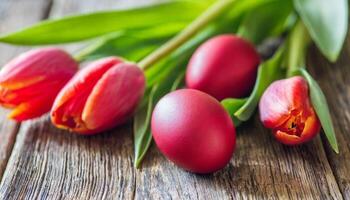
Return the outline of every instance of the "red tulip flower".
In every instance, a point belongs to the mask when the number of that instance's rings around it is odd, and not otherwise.
[[[38,117],[44,114],[50,110],[56,96],[60,90],[78,70],[78,65],[74,59],[68,54],[62,50],[55,48],[42,48],[44,49],[32,50],[22,54],[12,60],[1,69],[0,74],[0,104],[5,107],[13,109],[9,116],[11,118],[20,121]]]
[[[272,129],[274,137],[283,144],[294,145],[304,143],[310,140],[316,136],[320,130],[320,123],[316,114],[310,102],[307,82],[300,76],[290,78],[276,81],[270,85],[264,93],[260,101],[259,107],[260,111],[260,118],[265,127]]]
[[[90,64],[77,73],[60,92],[55,101],[51,113],[51,119],[54,125],[58,127],[82,134],[94,134],[109,129],[126,121],[133,113],[139,101],[143,95],[145,86],[145,78],[142,70],[137,65],[130,63],[125,63],[122,59],[115,57],[109,57],[94,62]]]

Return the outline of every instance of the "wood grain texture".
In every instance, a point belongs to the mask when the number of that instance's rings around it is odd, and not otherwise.
[[[135,177],[132,166],[132,145],[130,135],[131,130],[127,127],[122,127],[113,131],[97,136],[85,137],[58,130],[50,125],[48,117],[46,116],[31,122],[23,123],[17,136],[17,140],[4,175],[0,188],[0,199],[110,199],[114,198],[119,199],[131,199],[133,195]]]
[[[230,163],[226,168],[215,174],[205,176],[192,174],[184,171],[178,168],[165,159],[158,151],[154,145],[146,158],[145,162],[141,171],[137,171],[136,176],[136,199],[180,199],[310,199],[314,198],[319,199],[342,199],[338,186],[328,162],[319,137],[309,144],[303,146],[290,148],[282,145],[278,143],[272,138],[270,133],[261,126],[257,116],[255,119],[249,122],[242,127],[238,129],[237,144],[237,148],[234,156]]]
[[[45,13],[50,2],[46,0],[38,0],[34,2],[30,2],[25,0],[0,0],[0,33],[5,33],[10,31],[19,29],[34,23],[41,20]],[[12,150],[19,124],[9,120],[6,117],[9,112],[7,110],[0,108],[0,179],[6,166],[7,162]],[[11,46],[0,44],[0,66],[4,65],[7,61],[19,53],[25,50],[26,48],[13,47]]]
[[[316,47],[313,47],[310,52],[309,59],[309,64],[310,72],[320,85],[327,98],[334,124],[337,138],[339,145],[339,155],[333,152],[325,137],[322,138],[325,145],[329,161],[342,193],[345,199],[350,199],[350,34],[348,37],[341,55],[337,63],[333,64],[328,62],[319,52]]]

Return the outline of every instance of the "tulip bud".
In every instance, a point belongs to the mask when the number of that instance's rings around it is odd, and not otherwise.
[[[300,76],[290,78],[276,81],[267,88],[262,97],[259,104],[260,114],[260,118],[265,127],[272,129],[275,138],[280,142],[287,145],[294,145],[304,143],[316,136],[320,129],[320,123],[316,114],[310,102],[307,82]]]
[[[145,78],[142,70],[138,68],[135,64],[129,63],[125,63],[120,58],[112,57],[108,57],[94,62],[90,64],[77,73],[60,92],[55,101],[51,113],[51,119],[54,125],[60,128],[66,129],[77,133],[86,134],[94,134],[109,129],[126,121],[131,116],[144,92],[145,84]]]
[[[45,48],[41,49],[33,50],[22,54],[12,60],[1,69],[0,74],[0,105],[14,110],[7,117],[20,121],[38,117],[44,114],[50,110],[56,96],[60,90],[78,70],[78,65],[72,57],[61,49],[53,48]]]

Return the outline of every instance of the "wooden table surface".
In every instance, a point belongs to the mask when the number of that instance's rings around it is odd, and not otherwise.
[[[97,136],[84,137],[58,130],[50,124],[48,116],[19,124],[5,118],[8,111],[0,109],[0,199],[146,199],[296,199],[350,199],[350,42],[348,38],[339,61],[335,64],[331,64],[324,59],[314,46],[310,50],[308,61],[311,73],[316,78],[328,99],[332,116],[334,120],[340,151],[338,155],[333,152],[322,134],[306,145],[290,148],[277,143],[260,123],[257,116],[238,129],[236,152],[229,165],[224,169],[211,175],[200,176],[183,171],[165,159],[153,144],[140,170],[133,169],[133,143],[131,123]],[[149,0],[0,0],[0,33],[13,31],[47,18],[56,18],[67,14],[90,12],[96,10],[116,8],[124,8],[135,5],[153,3]],[[2,65],[17,54],[27,49],[0,44],[0,64]],[[68,49],[74,51],[77,45],[69,45]]]

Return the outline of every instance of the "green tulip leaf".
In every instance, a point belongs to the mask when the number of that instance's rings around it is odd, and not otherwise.
[[[294,0],[294,6],[304,23],[309,32],[311,37],[324,55],[331,61],[334,62],[338,57],[345,39],[348,27],[348,4],[347,0]]]
[[[246,121],[253,115],[256,108],[260,99],[260,98],[267,87],[275,80],[276,80],[282,76],[282,72],[281,69],[283,54],[285,48],[283,45],[275,54],[272,58],[266,61],[259,66],[258,71],[256,82],[253,90],[251,94],[248,98],[244,105],[237,110],[234,114],[235,117],[242,121]]]
[[[204,11],[211,3],[211,1],[195,1],[183,0],[181,1],[173,1],[134,9],[111,11],[106,11],[67,17],[45,21],[19,31],[0,37],[0,42],[23,45],[32,45],[55,44],[81,41],[84,40],[100,36],[112,32],[130,30],[138,30],[151,27],[160,26],[158,27],[169,26],[174,23],[174,27],[180,24],[187,24]]]
[[[134,116],[133,130],[134,134],[134,146],[135,160],[134,164],[135,168],[139,167],[150,145],[152,140],[152,136],[150,132],[150,123],[151,117],[154,101],[154,95],[158,87],[156,84],[151,90],[149,94],[147,99],[147,103],[141,104],[142,105],[137,111]]]
[[[183,70],[183,72],[178,74],[178,76],[175,80],[171,88],[171,92],[172,91],[178,90],[177,89],[185,86],[184,80],[185,74],[185,70]]]
[[[244,18],[242,23],[239,27],[238,34],[244,38],[256,44],[258,44],[268,37],[270,37],[278,35],[285,31],[288,26],[286,26],[289,18],[292,14],[293,10],[293,6],[292,1],[288,0],[283,1],[278,0],[274,1],[270,1],[255,8],[248,13]]]
[[[101,38],[84,48],[75,56],[76,60],[82,61],[99,59],[100,58],[111,56],[118,56],[128,60],[134,61],[138,61],[150,53],[166,41],[168,37],[158,38],[151,38],[147,39],[145,38],[141,38],[135,35],[131,34],[125,34],[121,35],[117,33],[116,34]]]
[[[82,50],[76,55],[76,59],[80,61],[91,60],[109,56],[119,56],[124,58],[128,60],[138,61],[163,44],[172,37],[184,27],[183,24],[172,24],[170,25],[166,25],[159,27],[157,26],[142,30],[132,31],[116,32],[108,34],[97,39]]]
[[[311,102],[320,121],[325,134],[328,141],[331,146],[336,153],[339,153],[339,150],[334,128],[330,113],[327,102],[326,98],[318,84],[306,70],[301,68],[302,69],[299,69],[301,75],[304,76],[308,83],[310,91]]]
[[[235,127],[237,127],[243,122],[237,118],[234,114],[237,110],[238,110],[246,103],[247,99],[242,99],[228,98],[223,100],[222,99],[221,103],[225,109],[230,115],[234,123]]]

